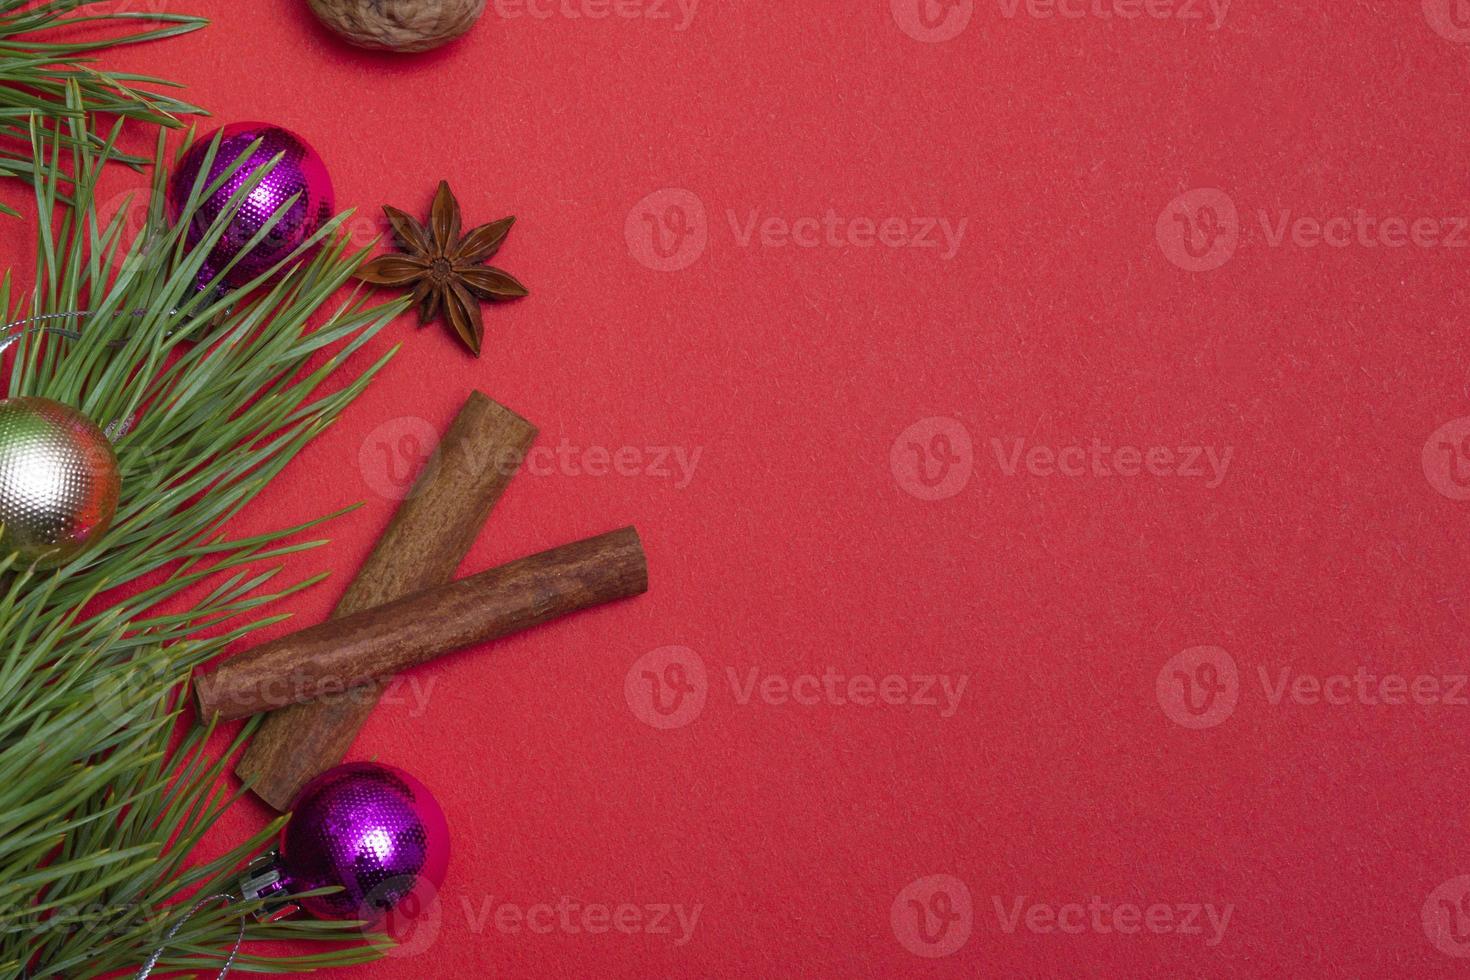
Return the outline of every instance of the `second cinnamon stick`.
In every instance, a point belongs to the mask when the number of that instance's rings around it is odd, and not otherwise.
[[[480,533],[491,511],[508,486],[516,465],[535,438],[537,428],[510,409],[477,391],[470,394],[414,485],[335,609],[336,619],[449,582]],[[346,694],[278,709],[263,720],[235,769],[264,801],[283,812],[307,781],[342,761],[379,700],[380,690],[363,687]]]
[[[473,576],[286,636],[232,658],[195,685],[201,717],[228,720],[307,701],[373,682],[447,652],[505,636],[581,609],[646,592],[647,564],[636,531],[630,527],[530,556]]]

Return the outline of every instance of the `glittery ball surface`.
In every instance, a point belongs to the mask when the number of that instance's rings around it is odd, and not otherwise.
[[[340,885],[344,891],[302,901],[307,911],[318,918],[376,920],[403,904],[412,894],[426,904],[443,881],[448,859],[448,828],[442,810],[427,789],[413,777],[399,769],[375,763],[350,763],[327,771],[303,788],[292,807],[293,816],[281,834],[281,862],[293,892]]]
[[[211,253],[200,276],[201,287],[220,277],[224,285],[235,287],[245,285],[286,257],[334,216],[333,187],[322,159],[301,137],[281,127],[263,123],[243,122],[223,127],[220,147],[202,187],[203,192],[244,156],[246,161],[215,192],[202,202],[187,231],[188,244],[196,245],[226,208],[232,196],[257,172],[279,154],[281,158],[244,200],[224,234]],[[213,139],[212,135],[196,142],[185,154],[169,181],[168,200],[175,222],[185,209]],[[299,197],[268,235],[247,253],[246,246],[280,208],[297,193]],[[220,270],[244,252],[241,262],[221,277]],[[249,148],[257,139],[262,143],[251,153]]]
[[[0,551],[7,555],[19,553],[23,562],[48,569],[69,561],[105,532],[115,515],[120,491],[119,467],[112,446],[103,431],[82,413],[50,398],[17,397],[0,401],[0,526]]]

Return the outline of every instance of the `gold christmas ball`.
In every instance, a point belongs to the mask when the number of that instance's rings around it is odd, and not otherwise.
[[[438,47],[466,33],[484,12],[485,0],[309,0],[311,9],[325,25],[355,45],[368,49],[414,52]]]
[[[57,567],[77,556],[107,530],[115,515],[121,487],[118,463],[111,444],[104,432],[81,412],[48,398],[18,397],[0,401],[0,558],[19,553],[21,563],[47,569]]]

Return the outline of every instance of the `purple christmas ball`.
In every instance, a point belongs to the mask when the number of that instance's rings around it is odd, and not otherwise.
[[[279,154],[283,156],[244,201],[207,259],[198,281],[201,287],[212,283],[229,262],[246,251],[247,244],[293,195],[301,194],[268,235],[243,257],[221,280],[224,285],[237,288],[251,281],[289,255],[334,216],[333,187],[322,159],[301,137],[281,127],[257,122],[240,122],[223,127],[220,147],[204,182],[204,190],[223,175],[259,139],[261,144],[216,192],[202,201],[185,234],[190,247],[197,245],[242,185]],[[187,150],[168,184],[168,202],[173,220],[178,221],[193,190],[214,136],[198,140]]]
[[[412,776],[398,769],[377,763],[350,763],[331,769],[307,784],[292,805],[293,816],[283,831],[280,846],[282,866],[291,892],[341,885],[343,891],[302,901],[308,913],[322,919],[362,919],[373,923],[415,895],[420,909],[426,906],[442,882],[448,860],[448,829],[444,814],[430,792]]]

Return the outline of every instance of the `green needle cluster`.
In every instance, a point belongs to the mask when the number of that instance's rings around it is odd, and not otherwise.
[[[99,214],[95,192],[126,118],[97,133],[91,112],[101,91],[70,77],[54,113],[33,113],[24,124],[40,223],[32,287],[0,283],[0,307],[9,321],[88,311],[63,323],[73,337],[28,329],[14,348],[5,388],[9,395],[44,395],[76,406],[101,423],[134,420],[116,440],[123,490],[116,521],[99,544],[55,572],[39,573],[0,555],[0,976],[88,978],[136,968],[183,919],[157,971],[219,969],[250,906],[213,904],[186,918],[191,898],[230,889],[238,869],[280,829],[272,825],[219,857],[199,859],[194,846],[238,795],[225,774],[229,759],[253,730],[247,724],[224,755],[208,748],[210,732],[186,723],[190,672],[249,631],[280,620],[261,610],[317,580],[276,584],[277,560],[323,542],[303,539],[331,516],[267,534],[231,538],[229,522],[353,401],[392,354],[352,370],[347,360],[407,306],[407,298],[381,305],[360,294],[353,278],[371,250],[348,247],[341,214],[292,257],[243,287],[219,292],[194,288],[204,261],[262,172],[251,175],[216,222],[203,222],[198,206],[234,173],[205,186],[207,162],[177,223],[166,212],[164,186],[170,165],[160,129],[147,216],[140,233],[127,242],[126,205],[108,219]],[[290,973],[381,956],[387,940],[362,934],[356,925],[307,921],[258,923],[249,918],[246,941],[315,938],[326,944],[306,957],[269,957],[247,945],[235,970]],[[195,221],[208,226],[192,247],[184,231]],[[19,21],[18,3],[0,2],[9,24]]]

